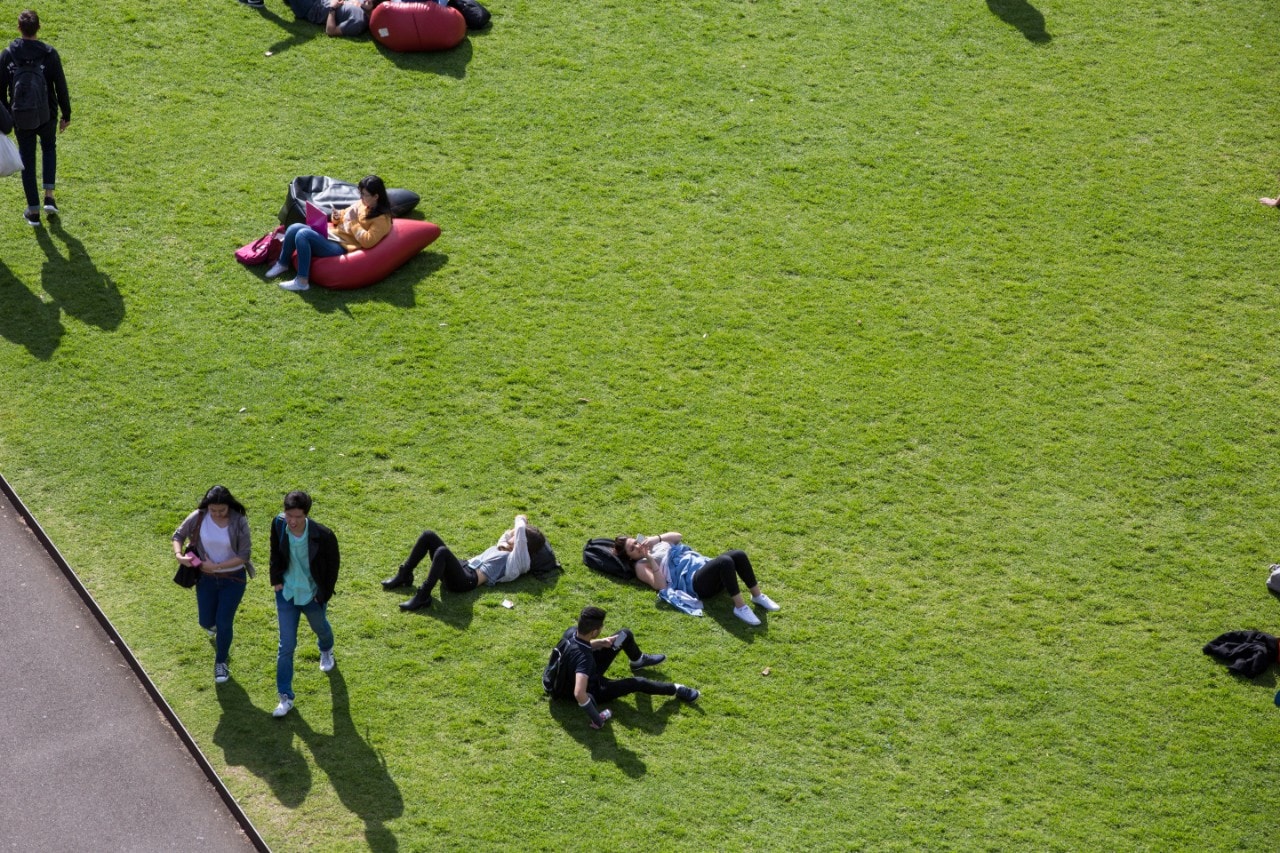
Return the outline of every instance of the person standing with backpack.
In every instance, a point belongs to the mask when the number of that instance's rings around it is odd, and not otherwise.
[[[41,170],[43,181],[43,210],[52,217],[59,213],[53,196],[56,178],[56,135],[65,130],[71,119],[71,109],[65,76],[58,51],[35,37],[41,24],[34,10],[24,10],[18,15],[19,37],[0,53],[0,99],[13,115],[16,139],[23,163],[22,179],[26,200],[25,221],[33,227],[40,226],[40,197],[36,179],[36,149],[38,140],[41,151]]]

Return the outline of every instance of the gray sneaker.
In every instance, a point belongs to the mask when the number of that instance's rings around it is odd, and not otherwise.
[[[229,666],[225,663],[215,663],[215,683],[220,684],[227,682],[229,679]]]
[[[321,651],[320,658],[319,668],[321,672],[329,673],[334,668],[335,664],[334,654],[332,650],[327,651]]]

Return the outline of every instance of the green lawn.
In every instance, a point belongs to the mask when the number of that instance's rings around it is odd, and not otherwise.
[[[37,8],[68,69],[75,115],[60,143],[60,227],[28,229],[16,175],[0,208],[0,468],[68,557],[275,850],[611,849],[764,850],[1272,850],[1276,678],[1237,680],[1199,650],[1226,629],[1278,629],[1280,609],[1264,588],[1278,517],[1275,213],[1255,201],[1278,190],[1276,15],[1265,2],[940,0],[555,4],[493,0],[494,26],[448,54],[390,55],[368,40],[329,40],[283,5],[50,2]],[[295,174],[370,174],[422,194],[421,215],[442,226],[442,239],[386,282],[363,291],[284,293],[232,260],[232,250],[269,229]],[[295,714],[274,721],[275,614],[265,576],[267,523],[289,488],[312,492],[315,516],[338,533],[345,563],[332,609],[339,669],[323,677],[309,632],[301,631]],[[656,607],[652,593],[587,573],[578,557],[588,536],[671,529],[705,552],[744,547],[782,611],[750,630],[717,598],[699,620]],[[704,690],[699,704],[623,699],[606,731],[543,699],[537,675],[556,636],[591,601],[670,659],[657,674]],[[225,483],[250,509],[262,572],[240,609],[230,683],[217,689],[191,594],[171,584],[170,533],[212,484]],[[403,615],[379,587],[426,525],[469,554],[485,548],[518,511],[545,528],[566,569],[558,577],[447,597],[425,614]]]

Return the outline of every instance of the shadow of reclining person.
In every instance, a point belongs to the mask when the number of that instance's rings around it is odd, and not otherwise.
[[[1045,28],[1045,20],[1041,12],[1025,0],[987,0],[988,9],[1008,24],[1018,29],[1028,41],[1038,44],[1048,43],[1052,38]]]

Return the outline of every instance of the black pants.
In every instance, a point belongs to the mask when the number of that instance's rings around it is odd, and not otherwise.
[[[433,530],[426,530],[420,536],[402,566],[406,571],[413,571],[425,557],[431,556],[431,563],[427,578],[420,587],[419,593],[429,595],[437,583],[443,581],[445,588],[453,592],[463,592],[474,590],[478,585],[477,573],[467,565],[463,565],[438,535]]]
[[[704,600],[723,590],[733,596],[741,593],[738,583],[738,577],[749,590],[757,585],[757,580],[748,557],[743,551],[734,549],[726,552],[710,560],[694,574],[692,585],[695,596]]]
[[[36,176],[36,148],[38,139],[42,157],[41,168],[44,188],[51,193],[56,183],[56,149],[58,120],[56,116],[35,129],[27,130],[15,129],[15,137],[23,164],[22,179],[27,205],[32,208],[39,207],[41,201]]]
[[[641,651],[631,631],[625,628],[615,633],[624,637],[620,647],[593,650],[597,676],[588,687],[588,691],[599,703],[605,703],[617,698],[638,692],[654,695],[675,695],[677,685],[634,676],[617,680],[605,678],[604,674],[615,659],[620,651],[625,652],[628,660],[638,660],[641,656]]]

